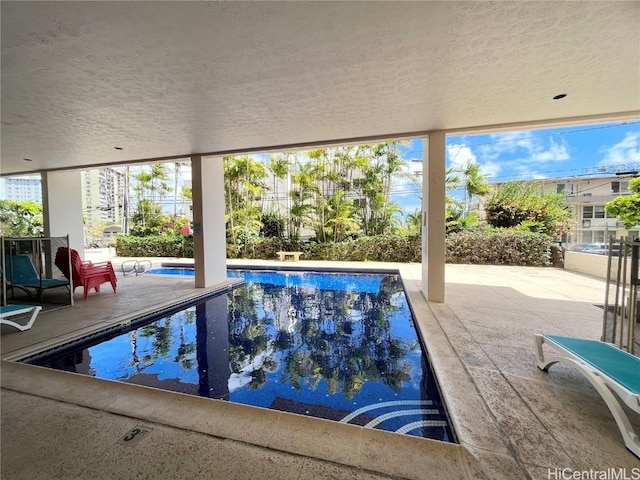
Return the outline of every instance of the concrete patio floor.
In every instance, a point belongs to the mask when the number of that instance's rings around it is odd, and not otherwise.
[[[461,444],[449,444],[328,421],[97,379],[13,362],[18,358],[114,324],[126,324],[133,318],[159,306],[203,295],[203,289],[193,289],[193,279],[144,275],[120,277],[117,295],[107,288],[83,301],[79,288],[74,307],[43,312],[32,329],[23,333],[3,327],[1,340],[2,370],[1,478],[13,479],[192,478],[212,479],[281,478],[304,479],[449,478],[471,479],[560,478],[552,472],[617,469],[640,468],[640,461],[625,448],[616,424],[603,401],[583,376],[570,368],[557,365],[547,374],[534,367],[533,333],[549,333],[598,339],[601,332],[602,310],[594,305],[604,302],[604,281],[552,268],[457,265],[446,265],[446,304],[427,304],[420,292],[420,264],[365,263],[229,261],[229,265],[259,265],[399,270]],[[152,430],[134,447],[121,445],[117,441],[136,425]],[[640,432],[639,416],[629,417]]]

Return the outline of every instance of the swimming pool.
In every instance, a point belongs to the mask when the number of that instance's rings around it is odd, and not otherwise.
[[[110,379],[289,412],[445,441],[455,441],[434,375],[418,339],[400,278],[395,274],[347,274],[308,272],[239,271],[229,270],[228,276],[244,278],[245,284],[226,293],[213,296],[175,312],[162,315],[125,333],[118,331],[96,341],[42,357],[33,357],[29,363]]]

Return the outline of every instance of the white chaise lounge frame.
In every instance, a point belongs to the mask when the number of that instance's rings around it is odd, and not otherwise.
[[[32,327],[39,313],[42,310],[42,306],[24,305],[8,305],[0,307],[0,324],[8,325],[22,331],[26,331]],[[27,314],[32,313],[27,324],[23,325],[8,319],[10,317]]]
[[[614,418],[623,437],[625,445],[633,454],[640,458],[640,441],[617,397],[636,413],[640,414],[640,359],[610,344],[594,340],[579,339],[549,335],[535,334],[534,339],[536,359],[536,366],[546,372],[554,363],[562,363],[573,366],[585,376],[598,392],[606,403]],[[612,359],[622,360],[624,364],[632,366],[632,375],[637,372],[638,378],[631,389],[620,383],[613,373],[608,374],[599,367],[597,359],[587,353],[582,353],[563,345],[563,340],[568,340],[575,344],[596,347]],[[561,355],[555,356],[548,356],[545,360],[542,346],[544,342],[561,351]]]

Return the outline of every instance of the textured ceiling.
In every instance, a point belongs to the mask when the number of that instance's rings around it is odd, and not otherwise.
[[[640,110],[640,2],[221,2],[1,2],[1,171],[9,173],[200,153],[218,152],[444,129],[458,129],[525,122],[553,121],[596,115],[617,118]],[[551,100],[556,93],[568,93],[564,101]]]

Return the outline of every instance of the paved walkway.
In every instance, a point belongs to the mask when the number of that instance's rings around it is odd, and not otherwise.
[[[373,479],[378,478],[506,478],[549,479],[549,469],[596,470],[640,467],[640,461],[625,449],[617,428],[603,401],[584,378],[568,367],[557,366],[547,375],[533,367],[533,334],[540,332],[599,338],[603,311],[595,305],[603,302],[603,281],[551,268],[447,265],[445,304],[427,304],[420,293],[420,265],[410,264],[299,262],[286,264],[301,267],[331,266],[399,269],[461,443],[454,445],[369,429],[112,382],[7,361],[115,323],[126,324],[133,316],[161,305],[202,295],[203,291],[194,289],[192,279],[145,276],[120,276],[117,295],[107,288],[83,301],[78,289],[76,307],[44,312],[30,331],[22,333],[3,330],[2,339],[2,479],[70,478],[108,478],[202,479],[295,478]],[[138,425],[152,430],[135,448],[116,443],[127,431]],[[280,262],[229,261],[241,265],[268,264],[282,266]]]

